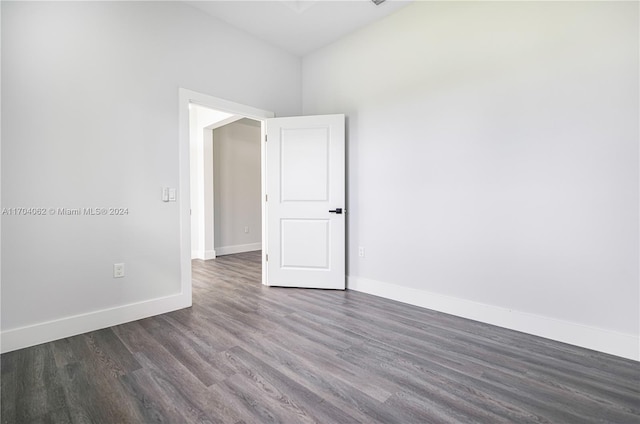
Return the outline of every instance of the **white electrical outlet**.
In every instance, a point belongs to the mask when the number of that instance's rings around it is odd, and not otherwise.
[[[249,233],[249,226],[245,226],[244,229],[244,233]]]
[[[123,263],[118,263],[113,265],[113,277],[116,278],[123,278],[125,275],[125,264]]]
[[[365,256],[365,248],[363,247],[359,247],[358,250],[358,256],[362,258],[366,257]]]

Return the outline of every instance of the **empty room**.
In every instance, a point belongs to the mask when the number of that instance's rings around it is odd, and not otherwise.
[[[640,4],[636,1],[426,1],[374,0],[154,1],[1,1],[0,423],[402,423],[640,423]]]

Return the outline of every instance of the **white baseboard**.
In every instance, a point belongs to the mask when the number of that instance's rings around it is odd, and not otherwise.
[[[215,252],[219,256],[240,253],[252,251],[261,250],[262,248],[262,243],[259,242],[257,243],[229,246],[217,247]]]
[[[474,320],[586,348],[634,360],[640,361],[640,337],[632,335],[557,319],[466,300],[393,284],[368,279],[353,277],[348,277],[347,288],[353,290],[362,292]]]
[[[216,257],[216,250],[207,250],[203,251],[199,250],[192,250],[191,255],[191,259],[199,259],[204,260],[215,259]]]
[[[174,295],[87,313],[13,329],[0,332],[2,353],[24,348],[92,331],[117,325],[192,306],[190,293],[179,293]]]

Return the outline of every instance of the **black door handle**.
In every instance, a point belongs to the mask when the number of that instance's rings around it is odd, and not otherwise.
[[[342,214],[343,213],[343,209],[341,208],[337,208],[334,210],[329,210],[330,213]]]

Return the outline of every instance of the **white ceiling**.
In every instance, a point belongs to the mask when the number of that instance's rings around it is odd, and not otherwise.
[[[340,38],[370,23],[390,14],[411,3],[414,0],[388,0],[377,6],[370,0],[278,0],[246,1],[242,0],[228,1],[196,1],[185,2],[207,13],[253,35],[298,56],[303,56]]]

